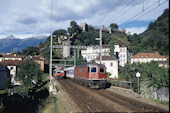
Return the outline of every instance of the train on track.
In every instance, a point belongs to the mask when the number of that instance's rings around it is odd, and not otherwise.
[[[67,78],[71,79],[76,82],[80,84],[84,85],[91,88],[106,88],[107,81],[106,80],[106,67],[102,64],[87,62],[89,63],[86,63],[79,65],[75,67],[64,68],[64,73],[62,69],[63,74],[59,73],[57,73],[58,70],[59,72],[59,69],[55,71],[56,73],[55,76],[58,78]]]
[[[58,79],[60,79],[64,77],[65,75],[64,68],[57,68],[53,70],[53,75]]]

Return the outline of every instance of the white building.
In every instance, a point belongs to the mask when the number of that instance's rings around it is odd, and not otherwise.
[[[127,62],[130,62],[130,58],[131,58],[133,54],[132,50],[130,50],[127,46],[116,44],[114,46],[114,53],[116,56],[118,60],[119,58],[119,65],[123,67],[124,67]]]
[[[2,55],[2,57],[0,57],[0,62],[6,60],[23,60],[22,56],[20,56],[15,54],[9,53],[4,54],[6,55]]]
[[[98,48],[93,47],[95,46],[91,46],[86,49],[82,50],[81,51],[81,55],[82,55],[84,59],[86,59],[87,62],[91,62],[90,61],[95,59],[99,57],[100,51],[100,49]],[[110,48],[108,48],[108,45],[103,45],[102,48],[102,56],[109,56]]]
[[[149,62],[154,61],[158,62],[158,64],[160,67],[165,66],[163,67],[167,67],[167,58],[164,56],[158,55],[160,54],[150,53],[139,53],[137,54],[133,56],[132,56],[131,60],[131,64],[134,63],[145,63]]]
[[[18,67],[20,65],[24,63],[24,61],[22,60],[5,60],[1,62],[0,63],[1,65],[5,66],[9,69],[10,73],[11,81],[14,85],[20,85],[20,83],[14,79],[17,73]]]
[[[101,63],[105,65],[106,67],[106,72],[112,73],[111,74],[110,78],[118,78],[118,60],[113,58],[109,56],[102,56],[102,62]],[[100,63],[100,60],[99,58],[98,58],[94,60],[96,63]]]
[[[114,53],[116,56],[116,57],[119,61],[119,65],[123,67],[124,67],[127,62],[130,62],[130,59],[133,53],[132,52],[127,46],[119,45],[120,44],[115,44],[114,47]],[[87,62],[91,62],[90,61],[95,59],[99,57],[100,49],[98,48],[96,48],[92,46],[84,50],[81,50],[81,53],[84,59],[86,59]],[[102,56],[111,56],[109,55],[110,51],[110,47],[109,49],[108,45],[103,45],[102,50]]]

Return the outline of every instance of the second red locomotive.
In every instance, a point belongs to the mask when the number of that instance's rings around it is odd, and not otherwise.
[[[65,68],[57,68],[54,70],[54,74],[57,79],[63,78],[65,74],[64,69]]]

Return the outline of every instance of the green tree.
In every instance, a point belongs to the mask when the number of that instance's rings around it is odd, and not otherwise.
[[[12,86],[10,77],[9,79],[5,80],[5,82],[3,84],[3,88],[6,89],[10,88]]]
[[[37,84],[41,82],[41,78],[42,72],[38,63],[32,61],[30,62],[31,61],[26,61],[25,63],[19,66],[18,72],[15,78],[16,80],[21,82],[23,85],[23,86],[31,88],[35,86]]]
[[[118,29],[118,25],[114,23],[113,23],[109,25],[111,26],[110,27],[113,29]]]
[[[22,53],[24,53],[22,54],[26,56],[30,55],[34,56],[35,55],[39,55],[39,48],[37,47],[26,47],[28,48],[24,49]]]
[[[110,40],[109,44],[110,52],[111,53],[109,53],[111,57],[115,57],[114,52],[114,41],[112,40]]]
[[[80,54],[78,59],[76,56],[76,65],[78,65],[82,64],[86,62],[82,55]]]
[[[151,63],[140,63],[126,64],[125,67],[121,68],[119,71],[119,77],[120,79],[129,81],[133,82],[133,87],[136,92],[137,90],[137,80],[136,73],[139,72],[141,73],[140,81],[147,81],[147,86],[150,87],[154,87],[158,88],[163,87],[169,87],[169,78],[168,69],[167,69],[163,67],[159,67],[157,62],[153,61],[149,62]]]
[[[71,21],[70,23],[70,27],[68,29],[68,33],[72,35],[74,33],[78,33],[76,34],[80,33],[81,30],[75,21]]]

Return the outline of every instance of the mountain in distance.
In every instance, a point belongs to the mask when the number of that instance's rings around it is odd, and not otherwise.
[[[23,39],[17,38],[12,35],[8,36],[6,38],[0,39],[0,53],[4,53],[15,52],[20,52],[24,49],[30,46],[37,46],[40,42],[43,43],[45,42],[48,36],[43,35],[41,36],[34,37],[30,37]]]

